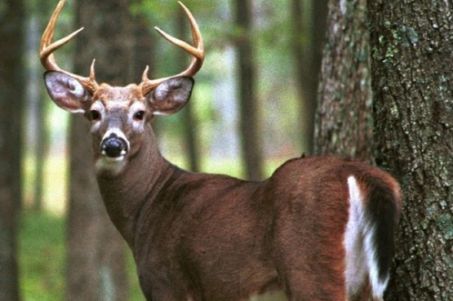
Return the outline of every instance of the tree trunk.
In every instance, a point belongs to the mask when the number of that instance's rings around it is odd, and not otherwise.
[[[192,93],[192,99],[187,103],[182,111],[183,129],[183,133],[185,144],[185,149],[188,166],[190,170],[196,172],[200,170],[200,151],[199,142],[197,134],[197,120],[193,109],[194,97]],[[188,21],[186,15],[180,9],[177,20],[177,36],[181,38],[186,37],[186,25]],[[188,60],[191,58],[187,56],[187,53],[180,50],[178,53],[178,57],[177,62],[178,68],[183,68],[188,65]]]
[[[387,300],[451,300],[453,294],[452,251],[453,229],[453,71],[453,27],[451,1],[403,1],[369,1],[369,17],[371,25],[371,38],[375,123],[375,154],[377,163],[390,170],[400,179],[405,197],[403,210],[397,237],[395,267],[388,294]]]
[[[38,92],[38,101],[36,115],[37,113],[36,142],[35,166],[36,166],[35,172],[33,202],[33,209],[36,211],[41,211],[43,206],[44,192],[44,172],[49,146],[49,132],[47,124],[47,110],[48,98],[44,96],[43,92],[40,88],[37,92]]]
[[[1,42],[0,55],[0,177],[0,300],[16,301],[20,299],[19,294],[17,259],[17,221],[22,197],[21,192],[21,165],[22,143],[22,118],[24,98],[24,92],[23,85],[25,81],[23,61],[23,42],[25,22],[23,1],[17,0],[8,0],[0,6],[0,38]]]
[[[70,149],[71,155],[70,178],[70,203],[68,225],[68,241],[67,300],[126,300],[128,295],[128,287],[125,263],[125,244],[108,217],[99,192],[94,173],[89,128],[89,123],[80,116],[76,116],[71,121]],[[129,2],[124,0],[100,1],[78,0],[77,5],[77,27],[85,26],[89,28],[77,37],[76,44],[75,73],[80,74],[87,74],[91,59],[97,56],[96,73],[99,81],[115,85],[123,85],[131,81],[129,74],[132,67],[131,55],[132,51],[132,31],[128,6]]]
[[[292,35],[291,44],[295,62],[295,68],[296,86],[300,100],[300,114],[302,141],[302,149],[304,153],[312,154],[314,150],[314,137],[315,117],[317,102],[317,91],[319,83],[319,77],[322,55],[322,49],[323,43],[326,33],[327,0],[313,0],[311,4],[311,17],[309,22],[303,22],[303,0],[291,0],[290,5],[290,9],[292,16]],[[309,42],[304,45],[303,40],[304,35],[309,35]],[[310,24],[306,30],[304,24]]]
[[[371,161],[372,155],[372,99],[370,73],[369,44],[369,36],[367,28],[366,9],[366,0],[353,0],[349,1],[329,1],[328,30],[323,57],[318,99],[319,103],[317,112],[315,149],[318,154],[330,154],[334,153],[363,160]]]
[[[35,146],[34,150],[35,158],[35,174],[33,182],[33,199],[32,208],[36,211],[41,211],[43,206],[44,192],[44,176],[45,168],[49,146],[49,131],[47,123],[47,114],[48,98],[42,80],[42,68],[37,56],[39,49],[40,38],[41,32],[45,26],[46,19],[51,12],[50,1],[45,1],[38,4],[34,2],[28,5],[28,10],[32,15],[28,20],[27,56],[32,58],[28,65],[28,77],[27,86],[28,92],[27,99],[28,105],[32,107],[33,116],[36,121],[33,133],[34,137],[33,141]]]
[[[36,211],[41,211],[43,206],[44,184],[44,171],[47,154],[49,146],[49,135],[47,127],[47,120],[46,107],[48,100],[41,92],[39,98],[37,109],[36,147],[36,156],[35,158],[36,162],[35,177],[34,181],[33,208]]]
[[[238,79],[240,120],[241,146],[243,165],[245,166],[246,178],[253,180],[258,180],[263,178],[263,165],[262,150],[260,136],[258,135],[259,121],[258,115],[259,115],[256,86],[256,70],[255,55],[253,47],[252,34],[252,5],[250,0],[234,0],[236,22],[241,34],[237,39],[237,45]]]
[[[309,68],[311,77],[303,82],[310,83],[310,95],[311,101],[317,103],[317,99],[320,76],[321,65],[323,53],[323,45],[324,47],[327,31],[328,0],[312,0],[311,7],[311,18],[310,23],[311,27],[309,31],[310,33],[310,46],[308,52],[307,59],[310,59],[311,63],[307,64]]]
[[[156,51],[156,46],[159,38],[153,30],[152,32],[153,26],[146,14],[142,9],[138,9],[133,17],[133,21],[131,25],[133,28],[133,57],[132,77],[133,81],[138,82],[142,81],[142,75],[147,65],[149,67],[148,74],[150,78],[156,77],[156,63],[155,59]],[[153,120],[153,129],[157,137],[159,137],[161,121],[160,119]],[[131,0],[131,5],[136,5],[140,7],[142,0]]]
[[[153,27],[149,23],[144,13],[138,11],[134,18],[132,26],[133,26],[133,52],[134,54],[132,59],[133,61],[132,75],[135,82],[140,82],[142,74],[146,66],[150,67],[149,68],[149,77],[152,78],[155,74],[155,66],[154,62],[155,50],[155,42],[153,39],[153,33],[149,30]],[[132,4],[139,5],[142,0],[131,0]]]

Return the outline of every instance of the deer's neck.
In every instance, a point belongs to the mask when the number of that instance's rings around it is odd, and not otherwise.
[[[152,202],[160,188],[170,178],[174,171],[175,167],[168,163],[161,155],[156,145],[154,135],[151,129],[147,129],[142,146],[138,152],[131,158],[123,171],[118,176],[111,176],[100,174],[98,176],[98,181],[103,200],[111,219],[131,248],[134,244],[134,235],[139,214],[146,202]]]

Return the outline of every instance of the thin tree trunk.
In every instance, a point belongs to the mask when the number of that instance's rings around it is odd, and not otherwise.
[[[252,38],[252,5],[250,0],[235,0],[234,4],[236,20],[236,24],[240,30],[241,34],[237,39],[238,85],[239,93],[240,123],[239,127],[241,135],[241,148],[243,164],[245,168],[247,178],[254,180],[262,179],[263,175],[263,163],[261,141],[258,133],[259,123],[259,115],[256,85],[256,70],[255,55]]]
[[[133,61],[132,75],[135,81],[137,82],[141,81],[141,76],[146,66],[150,67],[149,68],[149,74],[150,78],[155,75],[155,66],[154,62],[155,50],[155,44],[156,42],[153,38],[153,34],[150,29],[152,28],[147,19],[144,13],[139,11],[134,17],[133,24],[133,52],[134,54],[132,59]],[[132,4],[138,5],[142,0],[131,0]]]
[[[71,121],[70,149],[71,155],[70,178],[70,203],[68,225],[68,251],[67,288],[67,300],[126,300],[128,295],[128,287],[125,263],[125,244],[109,219],[101,199],[94,173],[89,128],[89,123],[80,116],[76,116]],[[87,74],[91,59],[97,56],[96,73],[100,82],[107,82],[113,85],[123,85],[132,80],[129,75],[132,68],[132,31],[130,27],[129,2],[124,0],[100,1],[78,0],[77,5],[77,27],[86,26],[87,30],[77,38],[76,49],[75,72],[79,74]]]
[[[132,77],[135,82],[140,82],[142,79],[142,75],[147,65],[149,67],[148,74],[150,78],[156,77],[156,63],[155,59],[156,51],[156,45],[159,41],[158,38],[159,38],[153,30],[153,24],[151,24],[145,13],[141,10],[137,10],[136,14],[133,17],[133,21],[131,25],[133,26],[133,57]],[[153,122],[153,129],[158,138],[159,137],[160,127],[160,119],[155,119]],[[141,5],[142,0],[132,0],[131,5]]]
[[[48,98],[43,85],[38,85],[37,93],[38,97],[37,110],[36,112],[37,116],[36,141],[36,169],[33,208],[38,211],[42,209],[44,193],[44,170],[49,147],[49,131],[47,123],[47,112]],[[38,13],[38,17],[42,17],[40,22],[43,23],[45,19],[44,15],[50,12],[50,3],[47,1],[35,5],[35,9]],[[34,76],[34,80],[37,80],[41,78],[41,67],[38,61],[33,66],[33,68],[39,68]],[[37,35],[34,47],[38,48],[39,42],[39,33],[35,32],[33,33]],[[44,28],[45,24],[41,24],[40,24],[39,28]],[[37,53],[38,49],[34,52]]]
[[[33,15],[29,20],[28,30],[29,40],[27,47],[28,56],[32,56],[32,60],[28,65],[28,89],[30,92],[28,96],[28,104],[34,106],[33,111],[35,115],[36,125],[34,129],[35,133],[34,137],[35,145],[35,175],[33,183],[33,199],[32,208],[36,211],[41,211],[43,206],[44,190],[44,174],[47,156],[49,148],[49,131],[47,123],[47,114],[48,98],[44,86],[41,81],[42,75],[42,68],[37,56],[41,31],[45,26],[45,21],[51,9],[49,0],[38,3],[33,3],[28,6]]]
[[[452,253],[453,230],[453,48],[453,27],[451,1],[412,1],[405,0],[392,2],[368,1],[371,29],[371,37],[375,124],[375,155],[378,164],[392,171],[400,179],[405,197],[403,212],[397,235],[395,267],[386,300],[451,300],[453,293]]]
[[[22,144],[22,118],[24,98],[24,90],[23,85],[25,81],[23,61],[23,40],[25,27],[24,6],[23,0],[7,0],[0,7],[0,38],[1,42],[0,53],[0,183],[0,300],[16,301],[20,299],[19,292],[17,258],[17,231],[18,215],[22,198],[21,189],[21,166]]]
[[[35,158],[36,162],[35,177],[34,181],[33,208],[36,211],[41,211],[43,206],[44,189],[44,171],[49,144],[49,135],[47,125],[47,116],[46,107],[48,100],[41,92],[39,95],[39,100],[37,108],[36,148],[36,156]]]
[[[312,154],[314,150],[314,139],[315,117],[317,102],[317,91],[319,83],[319,77],[322,55],[322,49],[326,28],[327,0],[313,0],[311,4],[311,15],[310,22],[304,22],[303,17],[304,0],[290,0],[290,9],[292,17],[292,36],[291,43],[295,64],[296,86],[300,100],[300,114],[302,141],[302,149],[304,153]],[[309,35],[309,42],[303,45],[303,35]],[[311,24],[306,28],[305,24]]]
[[[309,67],[311,77],[304,82],[310,83],[310,93],[312,100],[312,102],[317,103],[317,99],[322,59],[323,55],[323,46],[324,46],[327,33],[328,0],[312,0],[311,6],[310,39],[310,50],[308,50],[309,54],[305,57],[312,62],[308,65]]]
[[[190,170],[196,172],[200,170],[200,151],[199,142],[197,134],[197,122],[195,114],[194,116],[193,103],[193,94],[192,99],[187,103],[182,111],[183,129],[183,133],[185,144],[186,157],[188,165]],[[187,18],[183,12],[180,9],[177,19],[177,36],[182,38],[186,36],[187,22]],[[178,51],[178,57],[177,62],[178,68],[182,68],[186,66],[189,58],[186,53],[182,51]]]
[[[349,1],[329,1],[328,24],[328,30],[323,57],[318,99],[319,103],[317,111],[315,151],[319,154],[330,154],[334,153],[363,160],[372,161],[372,101],[369,54],[369,36],[367,28],[366,9],[366,0],[353,0]]]

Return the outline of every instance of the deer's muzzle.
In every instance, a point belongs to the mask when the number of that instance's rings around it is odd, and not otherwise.
[[[111,158],[118,158],[122,157],[126,155],[128,150],[128,143],[122,138],[118,136],[114,133],[113,133],[107,137],[102,141],[101,145],[102,155],[104,155]]]

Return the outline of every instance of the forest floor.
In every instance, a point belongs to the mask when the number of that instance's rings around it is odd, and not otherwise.
[[[20,287],[23,301],[55,301],[64,300],[65,282],[65,260],[66,256],[65,239],[66,226],[64,217],[53,213],[43,212],[33,212],[29,210],[23,212],[20,224],[19,249]],[[145,301],[139,288],[135,267],[133,261],[132,256],[129,256],[128,267],[130,290],[130,301]]]

